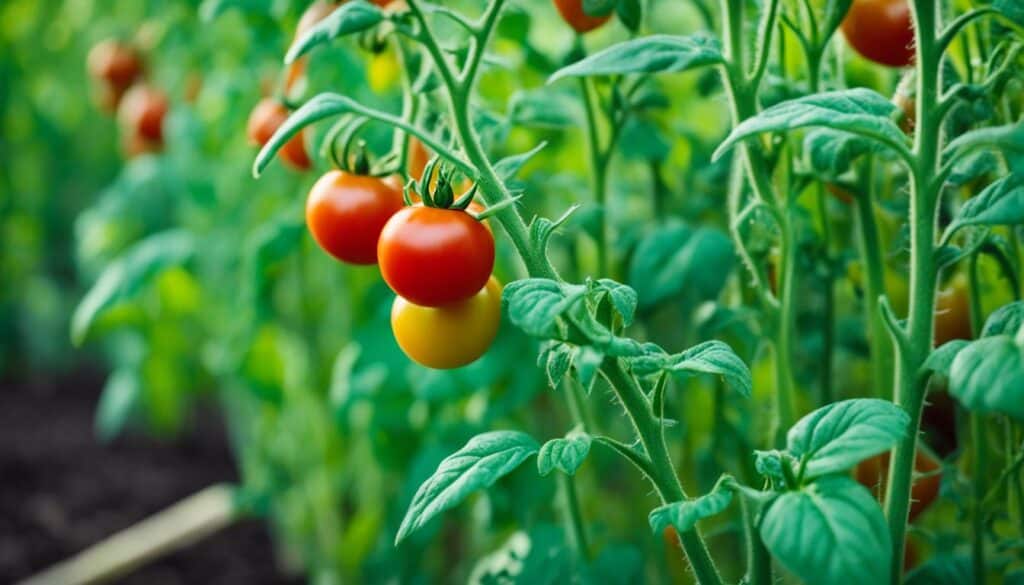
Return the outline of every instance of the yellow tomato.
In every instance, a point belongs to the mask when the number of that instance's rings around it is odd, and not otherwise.
[[[501,306],[501,285],[493,275],[482,290],[469,299],[441,307],[425,307],[416,305],[401,297],[396,298],[392,307],[391,324],[396,341],[409,358],[427,367],[438,369],[449,369],[464,366],[476,360],[486,352],[496,336],[500,322]]]

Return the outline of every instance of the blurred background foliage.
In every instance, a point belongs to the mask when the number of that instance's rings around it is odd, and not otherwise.
[[[245,141],[246,118],[261,96],[280,92],[281,60],[305,3],[299,0],[220,2],[190,0],[6,0],[0,8],[0,306],[0,373],[10,378],[65,371],[99,360],[110,372],[95,418],[99,438],[111,438],[127,428],[168,438],[186,432],[197,400],[221,405],[243,477],[237,500],[243,512],[268,518],[279,538],[282,565],[307,572],[315,582],[429,582],[488,578],[514,564],[521,574],[557,582],[568,572],[560,528],[554,479],[538,480],[528,465],[395,549],[392,536],[414,491],[444,457],[483,429],[516,428],[540,437],[561,436],[569,425],[565,405],[534,366],[535,344],[507,325],[483,360],[460,370],[439,373],[412,364],[398,351],[387,323],[393,296],[372,268],[341,267],[315,247],[301,219],[305,194],[329,159],[314,155],[315,172],[298,175],[275,162],[258,182],[250,174],[255,149]],[[660,78],[649,84],[643,107],[626,127],[610,174],[618,274],[609,275],[640,289],[644,334],[674,352],[713,335],[727,338],[755,370],[755,402],[741,404],[709,380],[697,380],[670,405],[680,420],[669,432],[693,484],[707,490],[723,468],[751,474],[748,437],[763,435],[772,372],[758,357],[754,318],[716,303],[735,265],[731,244],[723,229],[730,160],[710,161],[729,121],[712,72]],[[525,213],[556,217],[575,202],[585,203],[554,243],[552,256],[572,281],[595,274],[594,221],[576,86],[545,83],[547,76],[573,56],[573,38],[546,0],[523,0],[506,16],[493,47],[499,66],[489,67],[480,86],[480,123],[495,159],[549,143],[520,176]],[[651,535],[639,510],[653,503],[646,485],[619,460],[597,448],[578,476],[598,555],[592,570],[605,582],[666,581],[686,573],[673,545]],[[164,152],[125,159],[115,120],[98,109],[85,69],[86,53],[96,42],[112,37],[131,42],[145,54],[147,80],[170,95]],[[393,47],[374,55],[350,38],[313,53],[303,99],[328,89],[393,112],[401,107],[400,75]],[[863,324],[853,309],[849,326],[841,325],[840,394],[860,395],[867,383]],[[655,2],[647,19],[658,30],[687,33],[704,27],[692,3]],[[810,333],[802,339],[797,358],[812,361],[822,343],[813,327],[822,307],[812,291],[800,317]],[[890,92],[896,76],[852,60],[846,81]],[[709,532],[715,550],[739,559],[737,522],[714,519]],[[597,387],[589,406],[608,434],[626,436],[625,423]],[[499,239],[499,275],[506,283],[521,276],[509,246]],[[587,46],[600,47],[629,35],[617,24],[586,37]],[[367,136],[379,156],[391,142],[387,129],[373,126]],[[778,99],[805,91],[797,83],[777,78]],[[321,123],[307,143],[316,154],[329,126]],[[846,287],[839,302],[857,303],[855,287]],[[72,323],[84,349],[73,349],[68,333]],[[667,264],[677,272],[667,281],[656,280]],[[742,563],[721,563],[735,574]],[[475,10],[479,2],[451,2]]]

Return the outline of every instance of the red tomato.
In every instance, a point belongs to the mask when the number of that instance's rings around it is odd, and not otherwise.
[[[849,10],[841,25],[842,31],[847,41],[859,54],[877,63],[893,67],[904,67],[913,62],[915,53],[913,48],[914,34],[911,11],[907,0],[853,0]]]
[[[449,369],[467,365],[482,356],[492,344],[499,328],[501,309],[501,285],[494,277],[490,277],[485,287],[469,298],[459,302],[436,308],[419,306],[401,297],[396,297],[392,308],[391,319],[392,328],[397,342],[406,355],[422,365],[437,369]]]
[[[928,477],[916,477],[913,481],[911,491],[912,502],[909,513],[909,521],[912,522],[934,502],[938,495],[941,482],[941,477],[939,473],[931,474],[940,469],[941,464],[927,449],[919,447],[915,457],[914,468],[915,475],[921,476],[928,473]],[[890,452],[885,452],[860,462],[855,468],[854,475],[857,481],[872,491],[878,500],[882,501],[885,495],[890,458]]]
[[[248,120],[247,131],[250,142],[257,145],[262,146],[268,142],[276,130],[284,123],[288,116],[288,110],[283,104],[272,98],[264,98],[253,109]],[[300,131],[283,145],[278,154],[286,164],[297,170],[303,171],[311,168],[312,164],[307,154],[303,137],[305,131]]]
[[[420,140],[413,136],[409,137],[407,169],[409,176],[416,181],[420,180],[431,157],[430,154]]]
[[[95,80],[103,82],[122,93],[138,79],[143,74],[143,62],[141,56],[132,46],[113,39],[109,39],[99,43],[90,50],[87,59],[87,68],[90,74]]]
[[[163,121],[169,107],[169,103],[165,94],[160,90],[147,85],[136,85],[126,93],[118,108],[118,118],[124,137],[136,137],[153,145],[160,146],[163,142]]]
[[[583,8],[583,0],[554,0],[555,6],[562,17],[577,33],[582,34],[589,32],[605,24],[611,17],[610,13],[603,16],[592,16],[587,14]]]
[[[397,294],[418,305],[429,307],[436,307],[464,300],[476,294],[487,283],[493,269],[495,253],[494,239],[488,228],[464,211],[428,207],[416,205],[401,210],[388,221],[381,234],[378,247],[378,257],[383,278]]]
[[[936,296],[935,319],[934,323],[935,333],[935,346],[937,347],[947,342],[958,339],[969,340],[973,338],[973,331],[971,323],[968,288],[966,280],[961,274],[954,278],[949,287],[938,291]]]
[[[325,174],[314,184],[307,199],[306,212],[307,225],[316,242],[328,253],[339,260],[354,264],[373,264],[377,262],[377,246],[381,231],[389,218],[404,206],[401,194],[379,178],[356,175],[334,170]]]

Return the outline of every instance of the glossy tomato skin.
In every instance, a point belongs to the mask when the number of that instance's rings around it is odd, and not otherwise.
[[[907,0],[854,0],[841,25],[842,32],[848,43],[862,56],[877,63],[893,67],[904,67],[911,64],[915,55],[913,47],[914,35],[911,11]]]
[[[123,134],[127,139],[135,138],[151,145],[160,146],[163,142],[163,122],[169,107],[169,102],[165,94],[160,90],[148,85],[136,85],[125,94],[118,108],[118,120],[121,126]]]
[[[948,287],[938,291],[936,296],[935,317],[934,321],[935,335],[934,342],[937,347],[954,340],[969,340],[973,338],[973,332],[971,322],[968,287],[965,278],[961,275],[957,275],[952,281]]]
[[[583,8],[583,0],[554,0],[555,6],[562,17],[577,33],[582,34],[592,31],[606,23],[611,17],[610,13],[603,16],[592,16],[587,14]]]
[[[253,109],[247,122],[247,134],[251,143],[262,147],[268,142],[274,133],[284,122],[288,116],[288,110],[283,104],[272,98],[264,98]],[[312,165],[305,148],[304,138],[304,131],[300,131],[283,145],[278,154],[284,162],[295,170],[304,171],[310,169]]]
[[[492,344],[499,328],[501,311],[501,286],[495,277],[490,277],[485,287],[468,299],[441,307],[425,307],[416,305],[401,297],[396,297],[392,308],[391,322],[396,341],[409,358],[424,366],[436,369],[450,369],[467,365],[482,356]]]
[[[397,294],[418,305],[432,307],[446,305],[470,298],[485,286],[493,269],[495,253],[494,239],[488,228],[464,211],[435,208],[416,205],[400,210],[389,220],[382,231],[378,247],[378,257],[383,278]]]
[[[143,75],[143,61],[141,56],[132,46],[114,39],[108,39],[97,44],[89,52],[87,59],[87,68],[90,75],[96,80],[106,83],[112,88],[123,92]]]
[[[915,456],[914,469],[915,478],[912,484],[911,493],[912,502],[909,512],[908,520],[912,522],[934,502],[938,495],[941,482],[941,475],[935,472],[941,468],[941,463],[926,449],[919,447]],[[885,452],[860,462],[856,467],[854,473],[855,479],[870,490],[880,502],[885,496],[890,459],[890,452]]]
[[[403,207],[402,195],[381,179],[333,170],[325,174],[314,184],[307,199],[306,218],[308,228],[320,247],[337,259],[351,264],[368,265],[377,263],[377,246],[381,231],[391,216]]]

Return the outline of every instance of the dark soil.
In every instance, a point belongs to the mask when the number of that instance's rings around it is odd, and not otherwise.
[[[45,568],[211,484],[237,481],[237,474],[220,421],[210,413],[199,415],[194,427],[184,436],[171,442],[148,439],[137,434],[100,445],[93,432],[93,413],[104,377],[96,372],[82,372],[61,379],[24,382],[0,382],[0,583],[12,583]],[[156,585],[193,584],[278,584],[298,582],[281,576],[267,531],[262,523],[254,520],[238,523],[190,547],[156,561],[117,582],[122,583]]]

